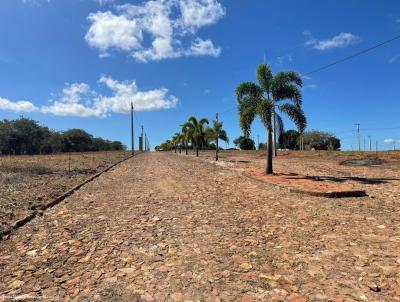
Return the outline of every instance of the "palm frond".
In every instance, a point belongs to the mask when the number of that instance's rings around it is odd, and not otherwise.
[[[256,114],[256,105],[254,105],[250,103],[251,104],[247,104],[247,106],[242,105],[240,109],[240,126],[242,130],[247,138],[250,134],[251,128],[251,124],[252,124],[255,118]]]
[[[256,112],[259,116],[262,122],[266,128],[270,131],[272,131],[272,121],[274,104],[269,100],[264,99],[263,101],[258,104],[256,108]]]
[[[189,116],[188,122],[192,123],[192,124],[195,128],[198,124],[198,122],[196,118],[197,117],[192,116],[190,118]]]
[[[222,129],[219,132],[219,136],[218,138],[223,141],[227,143],[229,143],[229,139],[226,131]]]
[[[284,127],[284,123],[282,118],[279,114],[275,112],[275,131],[278,138],[285,130]]]
[[[263,94],[262,90],[259,86],[254,83],[250,82],[244,82],[239,85],[236,90],[236,97],[240,107],[241,104],[246,103],[256,103],[261,99]]]
[[[260,86],[263,90],[265,92],[268,94],[270,93],[271,84],[273,79],[273,77],[271,69],[268,64],[262,64],[258,67],[257,72],[257,78]]]
[[[307,120],[303,110],[298,106],[291,104],[286,103],[279,106],[278,108],[290,118],[296,125],[300,133],[303,133],[307,125]]]
[[[302,79],[297,73],[293,72],[279,72],[274,78],[271,85],[271,89],[274,101],[281,101],[285,99],[292,100],[297,106],[301,106],[302,102],[302,96],[300,88],[302,87]]]

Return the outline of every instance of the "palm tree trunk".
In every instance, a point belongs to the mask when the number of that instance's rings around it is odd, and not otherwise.
[[[273,118],[273,127],[274,143],[274,155],[276,158],[277,154],[277,146],[276,129],[276,114],[275,107],[274,105]]]
[[[185,154],[188,155],[188,145],[186,143],[186,149]]]
[[[182,145],[180,145],[179,148],[179,154],[183,153],[182,152]]]
[[[219,152],[218,148],[219,149],[218,143],[219,139],[217,137],[216,142],[216,160],[217,162],[219,158],[218,154],[219,156],[218,152]]]
[[[196,147],[196,157],[200,156],[199,155],[199,149],[197,145]]]
[[[175,145],[175,153],[177,153],[177,147]]]
[[[268,133],[268,138],[267,155],[267,159],[266,174],[272,174],[273,172],[273,143],[272,130],[269,130]]]

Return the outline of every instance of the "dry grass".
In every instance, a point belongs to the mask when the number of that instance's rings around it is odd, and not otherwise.
[[[100,152],[72,153],[69,161],[70,154],[66,153],[47,155],[23,156],[6,156],[0,157],[0,230],[7,228],[13,222],[30,211],[58,196],[65,191],[83,181],[90,176],[104,169],[108,166],[128,156],[130,152],[120,151],[112,152]]]

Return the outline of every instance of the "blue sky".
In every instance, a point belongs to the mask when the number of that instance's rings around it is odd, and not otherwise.
[[[53,129],[60,130],[76,127],[82,128],[95,135],[120,140],[129,146],[129,101],[134,101],[139,123],[144,124],[152,147],[170,137],[189,116],[213,118],[218,111],[231,140],[241,134],[236,110],[229,110],[236,106],[234,89],[242,81],[254,81],[256,68],[265,58],[275,72],[282,70],[295,70],[303,74],[394,36],[400,34],[400,2],[395,0],[380,1],[254,0],[249,1],[199,0],[142,1],[108,0],[1,0],[0,8],[0,118],[12,119],[21,115],[35,119]],[[304,109],[308,117],[308,128],[333,132],[341,138],[344,149],[356,148],[355,123],[360,123],[362,140],[371,136],[374,143],[378,141],[381,148],[392,148],[392,141],[400,140],[399,101],[400,39],[372,52],[305,78],[303,91]],[[265,129],[256,121],[252,130],[253,137],[265,142]],[[285,128],[294,128],[288,120]]]

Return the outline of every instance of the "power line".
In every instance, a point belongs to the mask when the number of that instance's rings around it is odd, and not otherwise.
[[[396,36],[391,38],[387,40],[367,48],[357,52],[344,58],[340,59],[336,61],[326,65],[313,70],[309,72],[304,74],[305,76],[310,75],[321,71],[327,69],[331,67],[349,60],[354,58],[371,51],[375,49],[390,43],[398,39],[400,39],[400,34]]]
[[[301,75],[306,76],[307,76],[324,70],[347,61],[364,54],[397,40],[400,39],[400,35],[395,36],[389,39],[367,48],[357,52],[353,54],[338,60],[331,63],[318,68],[304,74]],[[233,107],[231,108],[220,113],[221,114],[225,114],[237,108]]]

